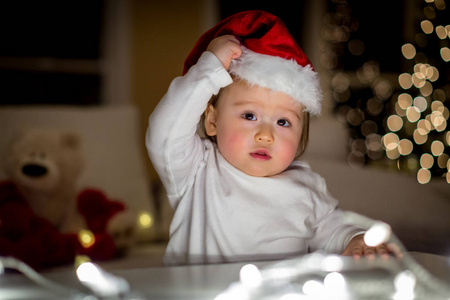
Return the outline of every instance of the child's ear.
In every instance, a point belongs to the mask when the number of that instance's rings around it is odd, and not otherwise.
[[[213,105],[209,104],[208,105],[205,111],[205,119],[204,123],[206,134],[209,136],[214,136],[217,134],[216,123],[217,115],[217,111]]]

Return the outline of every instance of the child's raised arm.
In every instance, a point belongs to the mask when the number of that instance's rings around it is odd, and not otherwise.
[[[232,60],[237,58],[241,56],[242,51],[239,40],[235,37],[231,35],[225,35],[214,39],[211,41],[206,50],[212,52],[221,62],[226,70],[228,70]]]

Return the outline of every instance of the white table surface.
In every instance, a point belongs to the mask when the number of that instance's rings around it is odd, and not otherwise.
[[[226,289],[230,284],[239,280],[239,270],[247,263],[234,263],[230,264],[201,265],[189,266],[140,268],[118,269],[110,268],[110,272],[127,280],[133,291],[137,291],[146,299],[213,299],[220,293]],[[48,300],[57,299],[64,299],[61,295],[55,294],[37,285],[21,274],[14,273],[0,274],[0,299],[44,299]],[[450,285],[450,261],[448,257],[412,252],[411,256],[434,276]],[[80,288],[81,286],[76,277],[75,272],[66,269],[42,273],[46,278],[54,282],[73,288]],[[261,268],[273,264],[273,262],[259,262],[254,264]]]

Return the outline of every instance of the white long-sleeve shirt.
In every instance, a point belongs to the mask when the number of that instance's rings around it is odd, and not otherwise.
[[[146,143],[150,158],[163,183],[174,211],[170,232],[170,238],[164,260],[166,264],[208,263],[242,261],[280,259],[319,250],[336,253],[342,252],[351,238],[362,230],[344,221],[343,212],[336,208],[338,203],[328,192],[323,178],[311,170],[307,163],[295,161],[284,171],[276,176],[266,177],[249,176],[228,163],[220,153],[215,143],[201,138],[196,134],[198,122],[212,95],[218,93],[219,89],[232,83],[232,79],[215,55],[210,52],[205,52],[194,67],[185,75],[174,79],[168,91],[150,117],[146,138]]]

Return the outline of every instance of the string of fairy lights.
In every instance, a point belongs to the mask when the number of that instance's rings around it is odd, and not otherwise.
[[[413,14],[420,17],[414,39],[402,45],[400,51],[409,71],[398,75],[382,73],[379,62],[372,57],[365,55],[367,45],[362,36],[357,34],[360,24],[352,9],[351,0],[331,0],[330,9],[324,19],[322,54],[320,62],[330,75],[331,88],[326,99],[331,99],[329,106],[333,108],[338,119],[349,125],[350,133],[348,162],[352,166],[362,166],[368,164],[375,164],[390,167],[416,175],[419,183],[426,184],[434,177],[443,177],[450,184],[450,132],[448,128],[450,88],[448,81],[450,74],[450,21],[448,9],[444,0],[422,0],[421,11],[417,11]],[[353,69],[346,66],[350,61],[353,65]]]

